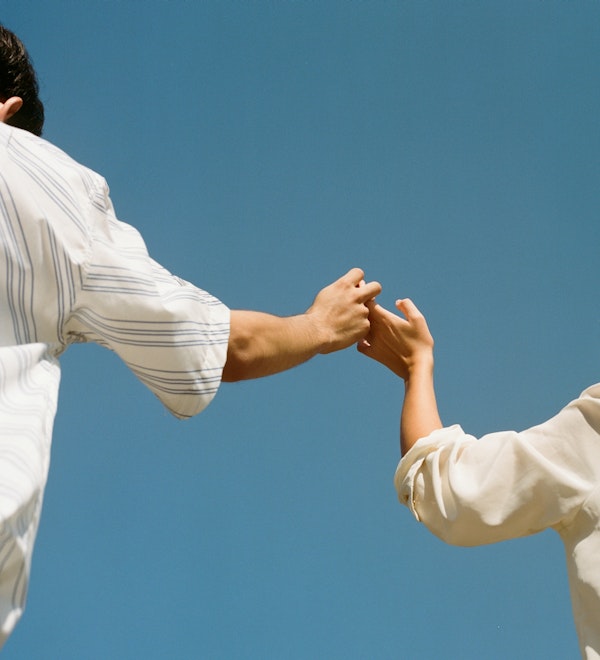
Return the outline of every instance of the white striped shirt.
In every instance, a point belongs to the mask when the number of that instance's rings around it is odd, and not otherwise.
[[[58,357],[72,343],[93,341],[115,351],[142,382],[178,417],[185,418],[203,411],[217,391],[226,357],[229,328],[229,310],[213,296],[174,276],[150,258],[138,231],[116,219],[105,180],[41,138],[0,123],[0,628],[1,647],[23,611],[32,552],[49,465],[51,435],[57,401],[60,372]]]

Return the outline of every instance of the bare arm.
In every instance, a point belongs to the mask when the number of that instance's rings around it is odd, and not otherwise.
[[[259,312],[238,310],[232,310],[227,360],[223,372],[223,380],[229,382],[266,376],[286,370],[304,362],[318,354],[331,352],[345,348],[364,338],[369,330],[369,312],[366,303],[381,292],[381,286],[376,282],[365,284],[363,280],[364,274],[362,270],[355,268],[319,292],[310,308],[304,314],[288,317],[279,317]]]
[[[402,410],[400,430],[401,448],[402,455],[406,454],[419,439],[427,436],[433,431],[443,426],[439,416],[433,382],[433,361],[429,367],[426,363],[414,370],[405,381],[405,396]]]
[[[442,426],[436,402],[433,379],[434,364],[433,355],[434,342],[423,316],[410,299],[398,300],[395,306],[404,314],[404,318],[390,312],[374,302],[369,303],[370,332],[358,346],[359,350],[366,355],[382,363],[405,381],[405,396],[402,410],[400,430],[402,456],[419,440]]]

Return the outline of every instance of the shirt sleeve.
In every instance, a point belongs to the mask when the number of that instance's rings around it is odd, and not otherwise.
[[[520,433],[512,431],[488,434],[479,439],[464,433],[461,427],[456,425],[436,431],[426,438],[419,440],[401,460],[394,476],[399,498],[433,533],[448,543],[468,546],[485,544],[532,534],[549,527],[559,528],[573,518],[597,482],[600,457],[600,384],[589,389],[549,421]]]
[[[106,186],[92,206],[91,239],[89,255],[81,268],[73,307],[66,324],[71,341],[93,341],[116,352],[133,372],[163,403],[176,416],[186,418],[198,413],[208,405],[219,387],[227,353],[230,314],[228,308],[207,292],[173,275],[150,258],[141,235],[132,227],[116,219]]]

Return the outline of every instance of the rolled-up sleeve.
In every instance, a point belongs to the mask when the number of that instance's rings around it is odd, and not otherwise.
[[[399,463],[395,477],[395,483],[399,498],[432,532],[448,543],[459,545],[479,545],[532,534],[549,527],[559,528],[575,515],[597,482],[600,445],[600,385],[589,389],[549,421],[522,432],[509,431],[489,434],[479,439],[467,434],[457,425],[438,430],[418,441]]]
[[[79,281],[75,282],[74,302],[65,330],[71,341],[92,341],[107,347],[117,353],[134,373],[162,402],[176,416],[184,418],[195,415],[205,408],[214,396],[220,384],[227,353],[230,314],[228,308],[209,293],[173,275],[149,257],[143,240],[137,230],[115,218],[107,188],[96,198],[92,212],[91,237],[89,255],[79,271]]]

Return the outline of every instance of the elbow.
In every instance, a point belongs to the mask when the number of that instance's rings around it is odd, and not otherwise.
[[[227,356],[225,364],[223,368],[222,377],[222,382],[237,382],[251,378],[251,359],[248,340],[238,336],[230,339],[227,352]]]
[[[437,530],[430,527],[430,530],[435,536],[448,545],[459,547],[473,547],[483,545],[487,543],[483,541],[473,538],[473,534],[464,530],[448,528],[441,530]]]
[[[467,547],[472,547],[493,544],[522,534],[510,534],[510,528],[502,521],[491,521],[479,513],[463,510],[452,517],[426,516],[423,521],[429,530],[437,537],[445,543],[452,546]]]
[[[223,382],[237,382],[248,379],[252,377],[253,347],[256,342],[251,327],[247,321],[244,312],[236,311],[231,311],[230,333],[227,350],[227,355],[221,378]]]

